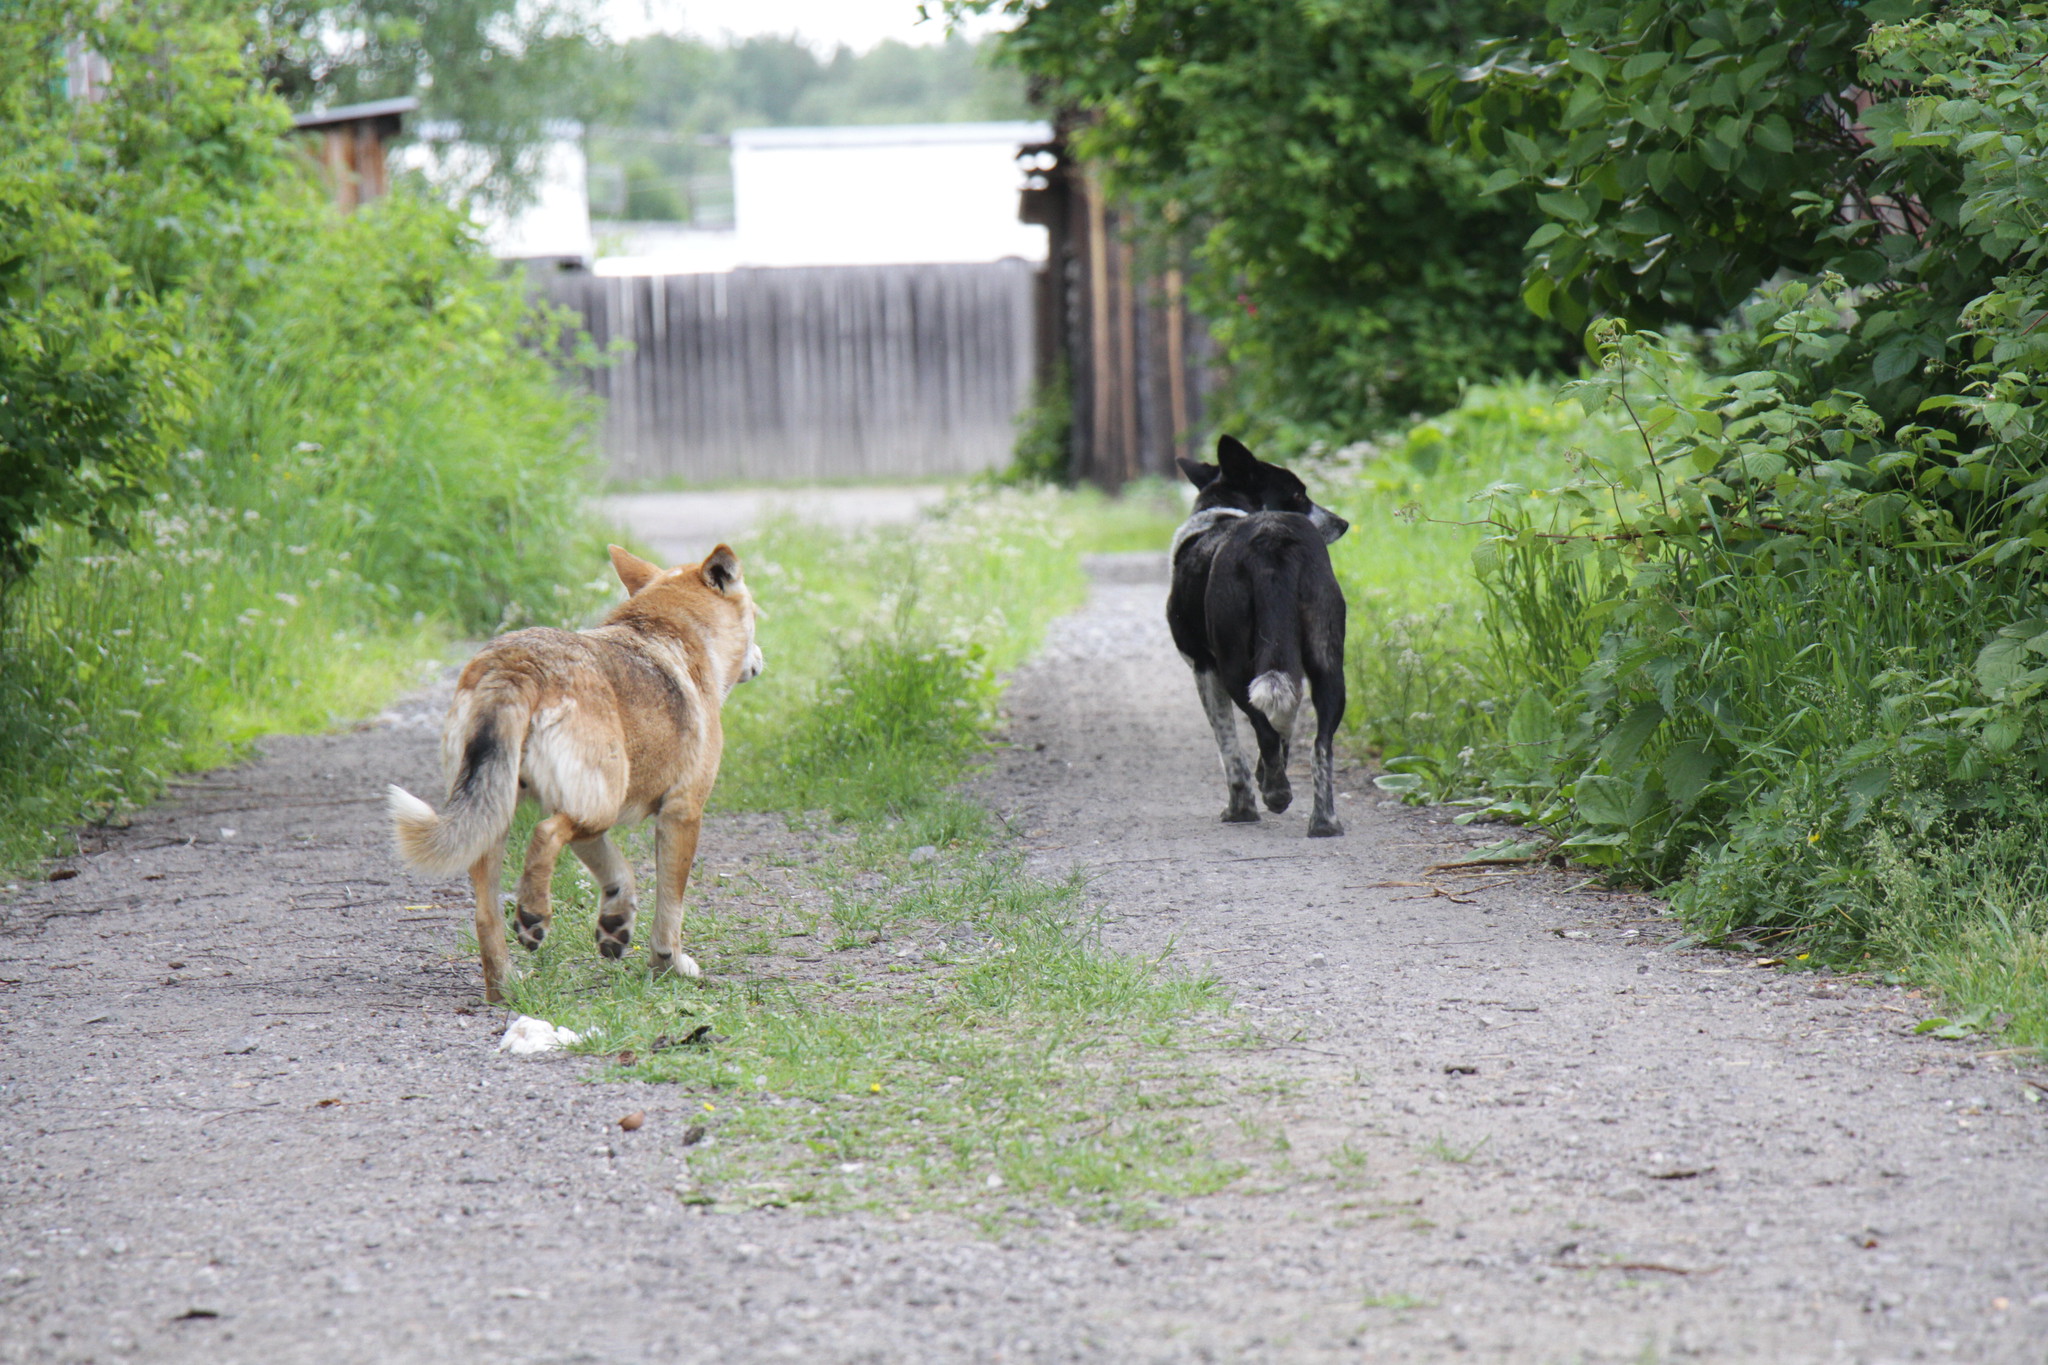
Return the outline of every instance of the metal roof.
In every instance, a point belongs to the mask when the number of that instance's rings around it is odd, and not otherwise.
[[[297,115],[293,119],[295,127],[302,129],[317,128],[336,124],[399,116],[416,111],[420,106],[419,98],[407,96],[367,102]]]

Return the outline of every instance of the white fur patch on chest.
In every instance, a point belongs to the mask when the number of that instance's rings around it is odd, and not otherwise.
[[[1169,565],[1176,563],[1179,551],[1187,540],[1204,533],[1226,519],[1243,517],[1250,514],[1242,510],[1230,508],[1213,508],[1193,513],[1176,531],[1169,552]]]

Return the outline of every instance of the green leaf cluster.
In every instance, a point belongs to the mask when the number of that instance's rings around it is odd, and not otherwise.
[[[1906,415],[1929,393],[1921,366],[1943,360],[1956,312],[1991,285],[1995,263],[1962,221],[1959,167],[1925,135],[1926,119],[1912,113],[1913,63],[1905,48],[1871,46],[1873,26],[1913,11],[1911,0],[1685,0],[1672,4],[1611,0],[1552,0],[1548,32],[1536,40],[1497,39],[1480,45],[1471,65],[1434,71],[1419,86],[1459,144],[1494,165],[1488,188],[1531,193],[1545,220],[1528,238],[1524,301],[1576,331],[1597,316],[1618,316],[1643,326],[1717,326],[1762,285],[1785,274],[1810,278],[1831,270],[1861,290],[1864,311],[1833,353],[1810,366],[1812,388],[1847,387],[1891,418]]]
[[[1561,367],[1568,360],[1569,336],[1529,315],[1518,303],[1519,245],[1540,220],[1528,193],[1482,194],[1483,170],[1469,153],[1442,145],[1412,90],[1419,75],[1515,17],[1515,7],[1492,0],[1269,4],[1251,0],[1169,0],[1168,4],[1100,4],[958,4],[956,9],[1005,8],[1019,18],[1004,50],[1030,77],[1039,102],[1083,119],[1077,152],[1147,227],[1148,248],[1173,261],[1192,259],[1191,293],[1225,346],[1239,385],[1238,402],[1253,421],[1355,435],[1413,412],[1448,406],[1470,379]]]
[[[559,381],[564,329],[478,248],[465,216],[404,192],[344,216],[335,211],[251,62],[247,18],[184,0],[106,6],[87,0],[40,0],[0,11],[0,811],[0,864],[38,855],[63,828],[153,794],[171,771],[221,760],[251,734],[322,726],[376,709],[439,634],[582,619],[592,592],[562,578],[595,579],[604,558],[584,497],[586,407]],[[90,93],[72,86],[88,52],[104,65]]]
[[[200,16],[170,33],[141,7],[109,7],[72,0],[22,0],[0,16],[0,213],[0,593],[31,571],[39,554],[34,532],[45,525],[70,523],[112,540],[162,467],[178,424],[192,409],[192,368],[179,343],[188,320],[180,287],[244,232],[253,207],[282,163],[274,144],[284,123],[283,108],[254,89],[240,59],[232,26]],[[107,61],[115,74],[100,98],[85,99],[70,86],[88,51]]]
[[[1531,193],[1547,220],[1529,239],[1524,294],[1533,309],[1585,327],[1599,370],[1567,391],[1635,441],[1583,450],[1565,483],[1489,491],[1491,534],[1473,558],[1490,600],[1494,674],[1525,690],[1479,767],[1496,812],[1549,825],[1579,859],[1674,890],[1678,908],[1708,933],[1792,929],[1835,960],[1906,952],[1892,927],[1899,888],[1925,883],[1914,862],[2034,810],[2048,775],[2048,621],[2042,572],[2048,541],[2040,324],[2048,310],[2040,279],[2048,185],[2039,170],[2048,6],[1984,8],[1715,0],[1637,6],[1586,0],[1551,5],[1547,35],[1482,45],[1474,61],[1423,82],[1444,127],[1473,154],[1494,158],[1493,188]],[[1413,766],[1446,790],[1461,776],[1439,760]],[[1702,342],[1651,328],[1716,327]]]

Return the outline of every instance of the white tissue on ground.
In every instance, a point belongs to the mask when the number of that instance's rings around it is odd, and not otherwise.
[[[530,1055],[563,1049],[580,1041],[579,1035],[568,1028],[555,1025],[546,1020],[522,1015],[514,1017],[498,1045],[499,1052],[509,1051],[515,1055]]]

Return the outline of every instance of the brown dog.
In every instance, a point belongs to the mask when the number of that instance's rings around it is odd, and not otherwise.
[[[476,897],[475,921],[488,1000],[500,1001],[510,960],[497,890],[507,835],[519,800],[535,800],[544,814],[528,846],[517,895],[517,933],[529,950],[540,946],[551,922],[551,880],[565,843],[592,873],[603,893],[595,937],[601,953],[617,959],[630,943],[636,908],[631,868],[606,834],[615,824],[657,818],[657,895],[650,954],[654,971],[699,975],[699,967],[681,948],[683,896],[699,837],[702,812],[717,776],[722,750],[721,705],[733,687],[760,674],[764,661],[755,640],[756,609],[732,550],[721,544],[700,564],[664,570],[613,545],[610,559],[630,597],[591,630],[526,629],[491,640],[465,668],[443,729],[442,755],[449,790],[443,814],[394,784],[388,792],[400,853],[413,867],[441,877],[467,868]]]

